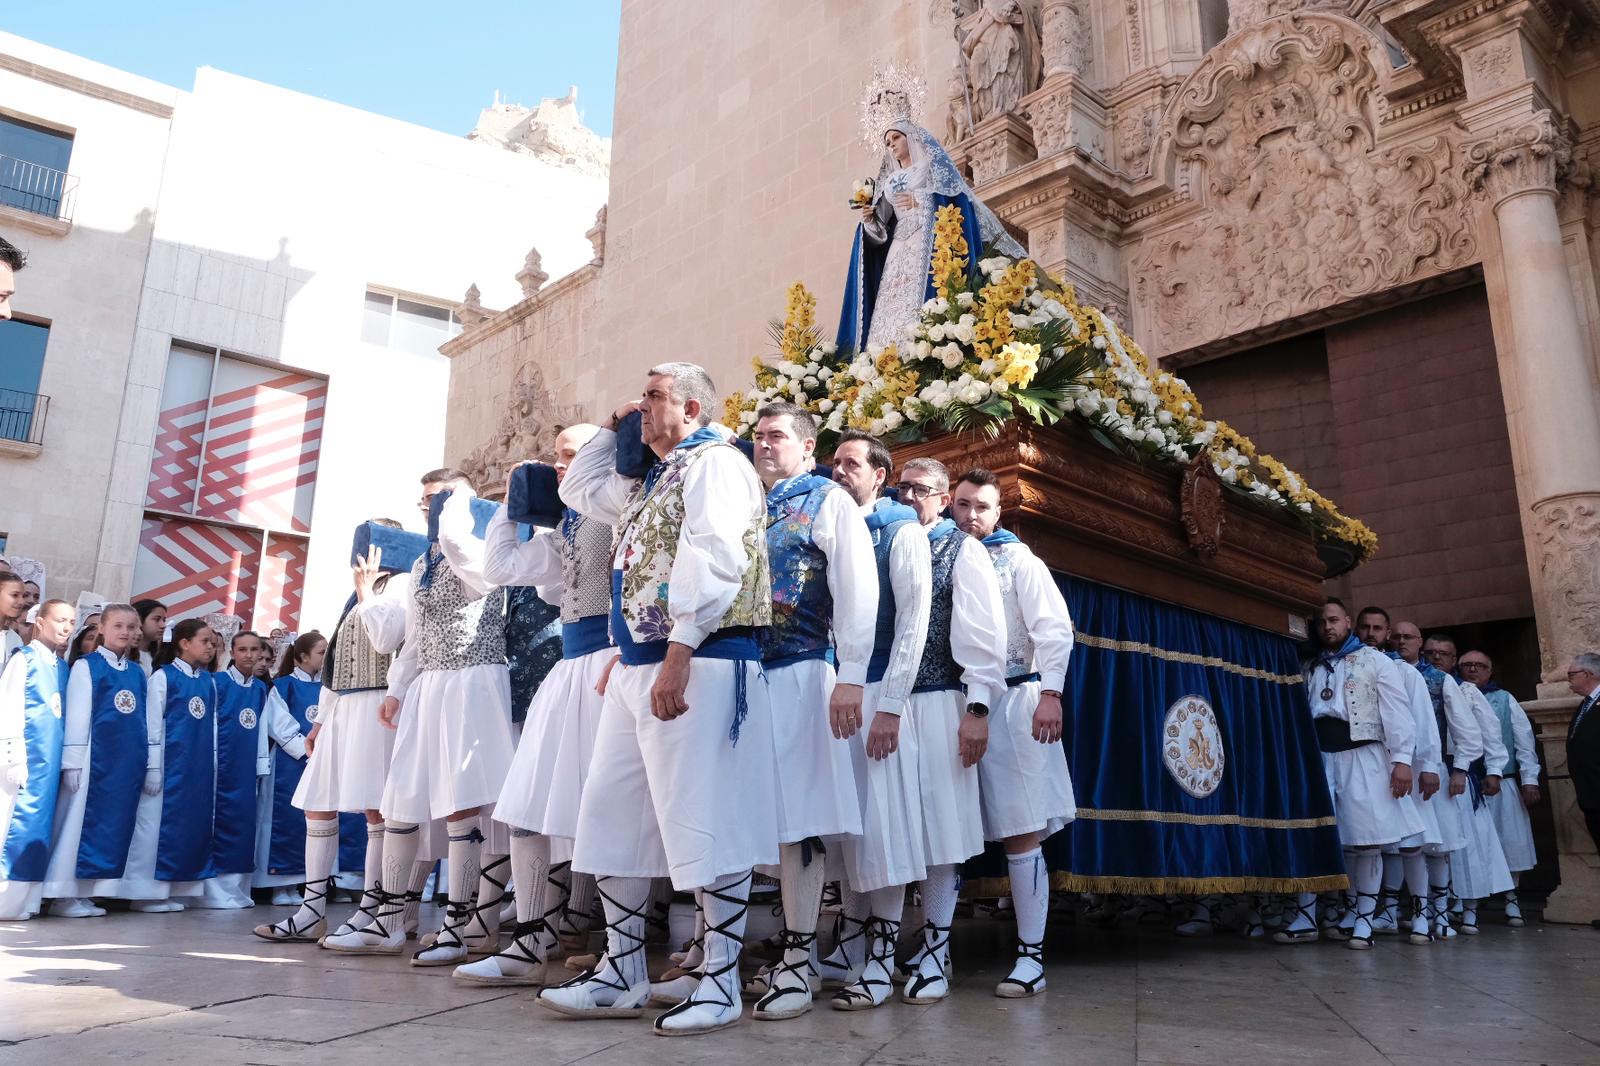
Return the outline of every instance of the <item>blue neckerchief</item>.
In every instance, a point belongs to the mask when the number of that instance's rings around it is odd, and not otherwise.
[[[715,429],[707,425],[696,430],[674,447],[672,451],[696,447],[705,443],[720,442],[725,438]],[[649,493],[664,470],[664,458],[654,463],[644,478],[644,492]]]
[[[559,531],[563,539],[570,541],[577,522],[583,517],[572,508],[566,507],[563,511]]]
[[[948,535],[956,528],[952,519],[942,518],[939,522],[929,527],[927,531],[930,542],[937,541]]]
[[[909,521],[917,521],[916,511],[906,505],[883,497],[877,503],[874,509],[864,516],[869,530],[878,530],[896,522]]]
[[[1331,667],[1333,663],[1349,655],[1365,646],[1355,635],[1351,633],[1340,648],[1331,651],[1326,649],[1320,651],[1315,660],[1317,664]]]
[[[1003,527],[997,527],[994,531],[982,539],[982,544],[986,547],[992,547],[1020,542],[1019,538]]]
[[[780,481],[767,492],[766,503],[769,507],[786,499],[807,494],[822,485],[832,482],[812,472],[803,472]]]
[[[1478,686],[1480,691],[1486,694],[1502,689],[1495,681],[1492,680],[1482,685]]]

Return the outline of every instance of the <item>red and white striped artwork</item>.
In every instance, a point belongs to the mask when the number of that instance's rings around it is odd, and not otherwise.
[[[142,525],[140,548],[134,568],[133,599],[152,598],[167,604],[170,619],[216,612],[249,617],[255,597],[261,544],[261,533],[182,519],[147,517]]]
[[[152,512],[145,516],[134,574],[135,597],[161,599],[173,619],[216,612],[251,620],[251,626],[265,633],[278,625],[297,630],[305,574],[312,503],[319,458],[327,380],[175,346],[170,354],[145,503]]]

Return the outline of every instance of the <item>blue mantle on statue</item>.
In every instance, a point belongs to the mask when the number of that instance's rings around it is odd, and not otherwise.
[[[1294,644],[1288,638],[1080,579],[1057,575],[1078,632],[1064,690],[1065,742],[1078,809],[1077,820],[1045,841],[1043,849],[1057,889],[1141,894],[1322,891],[1346,887],[1340,842]],[[1000,895],[1005,864],[997,844],[966,865],[969,895]]]

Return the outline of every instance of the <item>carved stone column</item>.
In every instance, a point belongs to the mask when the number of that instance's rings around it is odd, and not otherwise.
[[[1600,916],[1600,858],[1577,803],[1569,769],[1566,737],[1569,723],[1575,708],[1575,699],[1531,701],[1523,705],[1533,723],[1539,728],[1556,836],[1561,883],[1547,900],[1543,916],[1546,921],[1577,924],[1585,924]]]
[[[1060,74],[1084,75],[1088,66],[1091,39],[1087,11],[1088,0],[1045,0],[1042,10],[1041,27],[1041,42],[1044,79]]]
[[[1468,177],[1485,192],[1497,226],[1514,352],[1502,364],[1507,396],[1516,398],[1515,420],[1520,430],[1519,497],[1529,512],[1528,526],[1537,546],[1531,573],[1542,659],[1541,698],[1565,696],[1564,670],[1574,653],[1600,648],[1600,416],[1588,340],[1569,276],[1557,209],[1558,181],[1563,180],[1572,155],[1564,132],[1547,109],[1521,121],[1498,129],[1468,148]]]

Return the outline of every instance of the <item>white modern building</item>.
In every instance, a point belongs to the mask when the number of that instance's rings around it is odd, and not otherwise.
[[[0,514],[5,553],[42,560],[51,595],[155,596],[179,616],[222,611],[260,629],[330,627],[347,593],[350,531],[368,517],[391,516],[420,529],[417,476],[442,462],[448,365],[436,348],[460,329],[454,309],[474,283],[487,307],[504,307],[522,298],[515,275],[534,246],[556,277],[590,260],[589,228],[606,195],[605,167],[518,150],[498,139],[454,137],[203,67],[187,93],[0,33],[0,234],[31,254],[14,302],[19,317],[0,336]],[[554,110],[561,123],[577,124],[571,101],[554,101]]]

